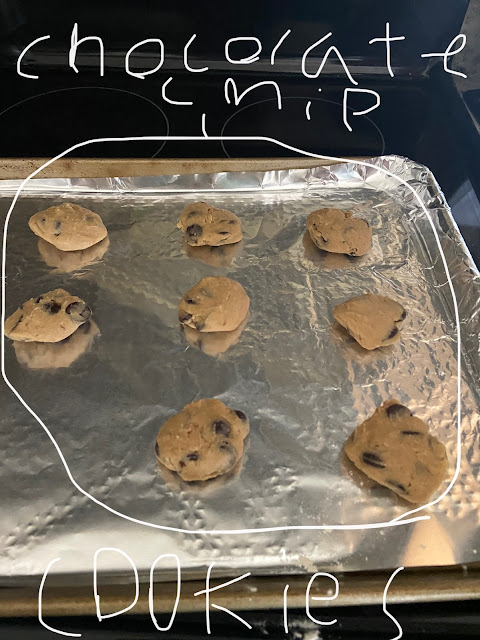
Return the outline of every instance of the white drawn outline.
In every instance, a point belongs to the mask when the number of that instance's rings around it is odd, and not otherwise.
[[[46,162],[24,179],[16,192],[6,216],[3,233],[2,254],[2,299],[1,322],[1,371],[4,381],[25,408],[37,421],[47,434],[59,455],[69,479],[77,490],[95,503],[108,511],[129,521],[153,528],[194,535],[200,533],[195,530],[189,530],[157,524],[137,519],[119,512],[88,493],[74,479],[61,450],[50,431],[7,378],[5,371],[5,337],[4,333],[5,311],[5,294],[6,256],[8,224],[15,205],[23,188],[29,180],[56,161],[75,150],[94,143],[110,142],[166,140],[177,141],[194,141],[198,142],[207,140],[218,141],[224,140],[259,141],[272,143],[298,154],[319,159],[355,164],[375,169],[393,178],[406,187],[412,193],[428,219],[438,246],[452,298],[454,309],[457,334],[457,455],[455,473],[448,486],[440,496],[427,504],[408,511],[390,521],[367,524],[339,525],[296,525],[230,530],[201,530],[202,535],[232,535],[293,530],[356,530],[379,529],[385,527],[399,526],[430,519],[428,515],[406,518],[438,503],[448,494],[458,478],[461,461],[461,346],[460,325],[457,301],[446,259],[436,229],[428,211],[414,188],[406,181],[384,168],[364,161],[332,156],[328,156],[305,151],[272,138],[263,136],[212,136],[208,138],[201,136],[134,136],[132,137],[111,137],[91,139],[74,145]]]
[[[404,567],[398,567],[392,574],[387,582],[386,587],[385,585],[382,601],[382,607],[385,614],[393,621],[397,628],[399,632],[392,640],[400,640],[403,636],[403,630],[397,619],[387,610],[387,604],[386,602],[388,590],[396,575],[404,569]]]
[[[66,632],[52,627],[45,623],[43,619],[42,603],[43,591],[46,580],[50,569],[54,564],[60,560],[60,558],[56,558],[51,560],[44,572],[40,585],[38,595],[38,619],[42,626],[48,630],[54,633],[65,636],[70,637],[82,637],[82,633],[76,633]]]
[[[133,561],[127,553],[120,549],[115,547],[103,547],[96,550],[94,555],[93,570],[93,583],[94,599],[96,607],[97,618],[101,622],[106,619],[118,616],[132,609],[137,604],[139,597],[139,578],[137,568]],[[127,607],[119,611],[108,614],[102,615],[100,605],[100,597],[98,593],[98,573],[97,569],[98,565],[98,555],[105,551],[111,551],[120,553],[130,564],[134,571],[136,590],[134,601]]]

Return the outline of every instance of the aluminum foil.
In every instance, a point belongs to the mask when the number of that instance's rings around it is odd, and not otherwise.
[[[212,561],[219,572],[234,573],[244,568],[258,574],[312,572],[321,567],[336,571],[370,570],[403,566],[433,566],[476,561],[480,539],[479,428],[480,312],[480,279],[439,187],[429,170],[404,158],[390,156],[371,160],[372,168],[354,162],[305,170],[139,178],[34,180],[27,185],[14,208],[8,228],[6,295],[7,315],[28,298],[61,286],[91,305],[98,332],[66,369],[29,368],[8,339],[5,343],[5,370],[10,382],[44,422],[64,456],[73,478],[97,503],[73,487],[51,439],[8,388],[2,383],[0,446],[3,452],[0,481],[2,496],[0,577],[3,583],[35,583],[53,558],[61,558],[51,570],[58,580],[90,581],[94,552],[101,547],[116,547],[129,555],[144,578],[157,555],[176,552],[185,576],[200,576]],[[431,519],[402,526],[364,529],[291,530],[292,526],[368,525],[389,521],[412,508],[383,487],[366,482],[351,470],[341,452],[346,437],[386,399],[396,397],[430,425],[432,432],[446,444],[453,476],[456,461],[457,407],[457,343],[454,307],[438,245],[427,217],[408,187],[382,172],[383,167],[413,186],[430,213],[450,271],[458,305],[462,342],[461,408],[462,454],[458,479],[448,494],[426,512]],[[230,477],[191,486],[157,469],[153,444],[160,424],[187,403],[201,397],[215,397],[247,413],[252,427],[241,469]],[[215,358],[187,344],[178,327],[177,301],[197,280],[208,275],[226,275],[241,282],[251,298],[251,317],[238,342]],[[99,212],[108,228],[110,243],[104,256],[85,266],[43,256],[26,222],[31,214],[61,201],[73,201]],[[408,311],[401,340],[389,348],[365,352],[332,325],[332,307],[367,290],[398,299]],[[176,223],[183,206],[200,199],[234,211],[242,219],[245,239],[235,253],[187,255]],[[373,230],[373,249],[361,259],[318,252],[305,233],[307,213],[325,206],[346,208],[368,220]],[[130,567],[120,553],[103,553],[98,565],[105,579],[132,579]],[[0,208],[5,215],[19,182],[0,183]],[[241,534],[205,532],[285,527],[287,529]],[[173,562],[164,561],[156,579],[171,579]],[[182,534],[135,521],[190,531]],[[99,503],[132,519],[116,516]]]

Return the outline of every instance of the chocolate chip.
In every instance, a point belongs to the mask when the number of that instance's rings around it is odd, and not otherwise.
[[[158,443],[156,441],[155,446],[155,452],[158,457],[160,454]]]
[[[190,461],[196,461],[199,459],[199,455],[198,452],[192,452],[188,454],[187,454],[186,458]]]
[[[54,314],[58,313],[61,309],[61,305],[56,302],[52,300],[48,302],[43,305],[44,309],[52,314]]]
[[[393,404],[386,408],[386,414],[389,418],[396,417],[411,417],[413,414],[408,408],[403,405],[399,404]]]
[[[46,222],[46,218],[44,217],[42,217],[42,223],[45,223]]]
[[[221,435],[225,437],[229,437],[231,433],[231,428],[229,424],[224,420],[218,420],[213,423],[213,428],[215,432],[217,435]]]
[[[392,339],[393,337],[397,335],[399,330],[398,329],[397,327],[394,327],[391,331],[389,335],[387,336],[386,340]]]
[[[348,254],[351,256],[357,256],[357,251],[358,250],[354,249]]]
[[[407,312],[408,311],[404,310],[400,317],[400,320],[404,320],[405,319],[407,315]]]
[[[57,220],[55,223],[54,227],[57,231],[58,230],[61,228],[61,222]]]
[[[404,435],[408,435],[421,436],[425,435],[422,432],[409,430],[406,430],[401,432]]]
[[[229,235],[229,232],[227,231],[218,231],[217,233],[220,235]]]
[[[188,298],[185,300],[187,304],[197,304],[197,303],[194,299],[190,298]]]
[[[399,490],[403,493],[407,493],[407,491],[404,485],[395,481],[391,480],[386,480],[387,484]]]
[[[35,301],[37,304],[41,302],[39,301],[41,301],[43,296],[39,296]]]
[[[179,464],[180,468],[184,468],[186,466],[185,463],[186,462],[180,461]]]
[[[196,224],[194,224],[187,227],[186,232],[190,238],[195,238],[200,237],[203,233],[203,229],[200,225]]]
[[[91,309],[83,302],[78,301],[71,303],[67,306],[65,310],[68,315],[73,315],[82,321],[85,321],[89,319],[91,315]]]
[[[362,455],[362,459],[364,463],[373,467],[380,468],[385,468],[385,463],[384,465],[382,458],[378,454],[371,452],[364,452]]]
[[[238,410],[234,410],[234,412],[240,420],[244,421],[244,423],[247,419],[247,416],[242,411]]]
[[[192,318],[192,314],[187,313],[179,316],[179,320],[182,324],[183,323],[191,319]]]

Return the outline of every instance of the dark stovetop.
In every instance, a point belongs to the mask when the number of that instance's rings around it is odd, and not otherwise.
[[[202,112],[206,114],[206,130],[210,136],[269,136],[308,152],[336,156],[368,156],[391,154],[406,156],[428,166],[433,172],[446,196],[474,259],[480,265],[480,173],[479,168],[480,136],[476,130],[472,114],[480,120],[480,92],[471,91],[463,97],[456,89],[451,77],[439,69],[427,77],[412,79],[369,79],[368,86],[381,94],[381,107],[366,116],[352,118],[352,134],[343,126],[342,109],[343,81],[333,78],[322,84],[320,94],[317,83],[306,82],[302,76],[285,74],[276,79],[281,88],[283,109],[279,111],[271,89],[263,86],[247,95],[239,107],[227,104],[223,96],[223,84],[229,74],[219,71],[206,75],[176,73],[172,86],[177,99],[194,100],[194,106],[182,107],[167,104],[161,97],[161,85],[164,79],[139,85],[137,80],[120,71],[110,73],[108,79],[102,82],[92,71],[82,70],[81,78],[67,71],[44,71],[39,81],[26,82],[10,71],[3,72],[11,91],[0,94],[0,156],[5,157],[52,157],[75,144],[92,138],[157,135],[201,135]],[[104,143],[74,151],[75,157],[250,157],[293,156],[292,152],[267,142],[179,142],[170,141],[166,143],[150,142]],[[250,74],[237,79],[239,92],[264,78]],[[311,99],[310,122],[305,115],[305,106]]]

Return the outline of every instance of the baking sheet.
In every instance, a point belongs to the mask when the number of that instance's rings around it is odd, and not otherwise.
[[[477,560],[480,504],[478,435],[479,431],[479,275],[470,259],[439,188],[429,170],[408,160],[391,156],[370,161],[411,183],[426,205],[437,229],[456,292],[462,331],[462,464],[457,482],[439,504],[429,510],[430,520],[400,527],[330,531],[280,531],[235,535],[206,534],[201,531],[298,526],[359,525],[388,521],[411,509],[383,487],[361,486],[345,465],[340,451],[346,438],[385,398],[396,397],[429,423],[432,430],[447,446],[453,475],[456,456],[457,381],[456,336],[453,305],[437,243],[427,218],[407,187],[378,170],[351,163],[307,170],[117,179],[36,180],[30,183],[16,205],[9,224],[5,310],[10,313],[26,299],[60,286],[87,300],[101,333],[90,350],[67,369],[53,371],[31,370],[18,363],[11,343],[6,340],[5,369],[9,380],[48,426],[79,485],[97,500],[133,519],[195,532],[187,535],[137,524],[115,516],[82,495],[70,483],[50,440],[4,384],[1,391],[2,501],[0,576],[7,582],[41,574],[52,557],[62,557],[51,571],[88,577],[96,548],[110,546],[126,551],[144,577],[159,553],[177,553],[187,575],[198,575],[212,561],[226,573],[245,568],[257,573],[313,571],[319,566],[336,570],[359,570],[459,563]],[[202,486],[190,486],[158,474],[152,445],[161,422],[193,399],[213,396],[249,413],[251,432],[241,474]],[[238,344],[216,359],[188,346],[180,334],[176,314],[177,301],[190,286],[205,275],[227,275],[242,282],[252,301],[251,318]],[[99,212],[109,230],[110,247],[101,261],[68,274],[46,265],[25,222],[35,211],[69,199]],[[176,221],[184,205],[203,198],[240,215],[246,239],[231,266],[213,266],[185,255]],[[367,354],[333,328],[331,310],[337,303],[367,290],[397,298],[409,311],[399,344]],[[318,253],[304,234],[307,213],[324,206],[348,208],[367,219],[373,228],[373,249],[362,259]],[[130,576],[125,560],[116,553],[102,555],[102,573]],[[0,183],[0,207],[5,214],[17,182]],[[172,576],[167,565],[159,580]]]

